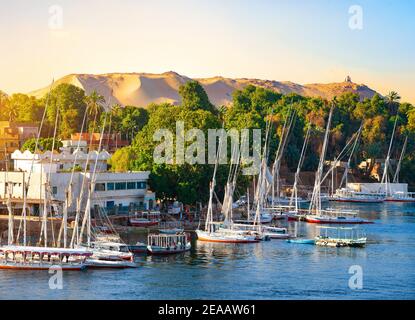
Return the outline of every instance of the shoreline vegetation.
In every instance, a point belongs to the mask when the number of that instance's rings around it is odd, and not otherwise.
[[[413,189],[415,181],[415,107],[409,103],[401,103],[399,95],[393,91],[384,98],[376,94],[371,98],[361,98],[357,93],[348,92],[336,97],[331,101],[320,98],[301,96],[293,93],[284,95],[264,88],[250,85],[233,93],[231,106],[214,106],[210,101],[203,87],[196,81],[189,81],[180,87],[179,92],[182,101],[180,105],[165,103],[142,106],[129,106],[113,105],[95,90],[87,96],[82,89],[70,84],[59,84],[41,99],[19,93],[8,96],[0,91],[0,121],[5,121],[34,124],[40,122],[46,104],[48,104],[44,128],[41,133],[41,150],[49,150],[57,111],[59,108],[59,120],[57,136],[60,140],[69,139],[71,135],[80,131],[83,117],[86,111],[88,132],[100,132],[105,122],[105,132],[118,133],[131,145],[116,150],[109,162],[112,171],[150,170],[150,185],[160,200],[175,199],[186,204],[194,204],[207,201],[210,176],[213,169],[213,165],[185,164],[178,165],[156,164],[153,159],[154,147],[160,143],[153,140],[153,133],[159,129],[168,129],[175,133],[176,121],[183,121],[186,129],[197,128],[206,133],[210,129],[260,129],[265,132],[266,120],[271,117],[273,128],[270,141],[270,164],[273,160],[285,119],[291,107],[296,110],[297,116],[288,141],[282,168],[283,178],[289,179],[294,174],[307,128],[311,124],[311,138],[303,166],[304,173],[315,171],[323,141],[324,130],[332,101],[335,106],[328,150],[328,159],[332,159],[337,155],[363,122],[362,138],[351,164],[353,176],[359,181],[374,181],[371,174],[379,170],[379,160],[386,157],[388,145],[396,118],[398,117],[392,159],[398,159],[405,139],[408,136],[407,152],[402,162],[400,181],[407,183]],[[243,194],[253,177],[241,175],[238,179],[239,192]],[[218,185],[224,185],[228,174],[228,165],[219,166]],[[33,150],[33,140],[27,140],[22,149]],[[363,161],[369,161],[365,169],[357,166]],[[219,197],[224,190],[218,190]]]

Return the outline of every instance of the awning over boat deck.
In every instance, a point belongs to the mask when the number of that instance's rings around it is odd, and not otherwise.
[[[29,253],[34,253],[52,255],[61,255],[66,256],[64,255],[85,256],[91,256],[93,253],[85,248],[85,249],[58,248],[44,247],[22,246],[7,245],[0,247],[0,252]]]

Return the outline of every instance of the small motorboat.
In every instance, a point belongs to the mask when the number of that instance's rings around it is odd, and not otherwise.
[[[310,244],[314,245],[315,243],[315,239],[290,239],[286,241],[290,243],[301,244]]]
[[[188,251],[191,249],[191,244],[192,243],[188,242],[186,234],[182,233],[182,234],[171,235],[161,234],[154,234],[148,236],[148,244],[147,249],[150,254],[157,255],[164,255],[180,253]]]
[[[96,241],[91,243],[90,247],[93,252],[93,256],[90,258],[100,260],[117,261],[122,260],[133,261],[133,253],[129,251],[128,246],[124,244],[116,242],[106,242]]]
[[[265,236],[270,238],[271,239],[288,239],[292,237],[292,235],[288,233],[287,229],[285,228],[274,227],[266,226],[261,226],[262,234]]]
[[[128,245],[128,247],[129,251],[135,254],[146,253],[147,253],[147,244],[142,242],[138,242],[134,245]]]

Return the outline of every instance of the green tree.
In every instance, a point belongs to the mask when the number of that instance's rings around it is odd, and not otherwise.
[[[37,150],[43,152],[52,150],[53,142],[53,138],[40,138],[38,142],[38,145]],[[35,153],[37,139],[36,138],[33,138],[26,140],[22,147],[22,151],[28,150],[33,153],[34,151]],[[63,146],[61,141],[57,140],[55,140],[54,150],[57,151]]]
[[[215,107],[211,104],[207,95],[204,89],[199,82],[193,80],[187,82],[183,85],[179,87],[179,94],[181,97],[182,102],[181,103],[182,107],[191,110],[196,110],[200,109],[212,112],[216,112]]]
[[[85,95],[83,90],[71,84],[59,84],[56,88],[52,89],[49,98],[49,104],[47,107],[47,127],[48,131],[43,135],[52,136],[54,128],[57,109],[59,110],[58,135],[58,137],[64,139],[69,138],[72,133],[79,132],[81,128],[84,113],[86,112]],[[44,101],[46,101],[48,97],[43,97]]]

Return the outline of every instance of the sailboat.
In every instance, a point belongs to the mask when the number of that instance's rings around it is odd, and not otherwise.
[[[324,180],[323,175],[324,162],[327,150],[328,142],[334,107],[334,102],[330,110],[330,111],[326,128],[324,140],[319,163],[315,178],[315,182],[311,201],[308,213],[305,217],[305,220],[310,223],[329,224],[353,224],[370,223],[369,221],[362,219],[357,216],[358,212],[350,210],[333,209],[333,208],[322,209],[322,203],[320,195],[321,193],[321,184]],[[336,161],[340,159],[340,155]],[[327,172],[325,178],[328,174]]]
[[[88,267],[93,268],[132,268],[137,267],[134,261],[134,255],[129,249],[128,245],[122,243],[120,238],[113,227],[111,228],[111,224],[105,212],[98,211],[107,221],[107,225],[111,230],[112,239],[108,239],[107,236],[103,237],[98,227],[98,233],[91,224],[91,207],[92,195],[94,191],[97,177],[97,172],[99,153],[101,151],[103,135],[106,122],[105,117],[101,132],[101,136],[98,147],[92,174],[88,186],[88,196],[80,230],[78,230],[79,222],[81,215],[81,206],[83,193],[82,191],[77,203],[77,212],[75,218],[75,222],[71,242],[71,246],[78,248],[85,248],[92,252],[92,256],[86,260]],[[84,177],[86,177],[86,172],[90,159],[88,152],[87,162],[85,166]],[[86,243],[82,240],[86,231]],[[81,189],[84,187],[85,181],[83,181]]]
[[[340,183],[340,187],[336,191],[330,198],[331,201],[343,202],[360,203],[380,203],[384,201],[385,197],[379,193],[361,192],[356,191],[348,188],[348,174],[350,167],[352,158],[355,151],[357,147],[362,131],[363,127],[363,122],[358,131],[351,150],[348,160],[345,167],[344,173],[342,179]]]
[[[300,172],[304,161],[308,143],[310,138],[311,129],[311,125],[308,125],[306,135],[303,144],[301,152],[294,179],[294,182],[291,197],[289,202],[289,206],[291,207],[287,214],[288,216],[288,220],[297,220],[301,219],[302,215],[299,211],[299,204],[305,202],[305,199],[299,198],[298,193],[298,185],[300,178]]]
[[[237,169],[236,167],[232,176],[232,161],[231,164],[231,169],[228,178],[228,182],[226,186],[224,200],[222,210],[225,214],[225,220],[220,222],[213,221],[213,201],[214,191],[216,184],[216,177],[220,151],[222,147],[222,139],[220,139],[215,161],[213,176],[210,185],[208,206],[204,229],[200,229],[200,225],[196,231],[198,241],[225,243],[254,243],[260,241],[257,235],[249,231],[239,230],[234,227],[234,223],[232,219],[232,196],[234,189],[234,180],[236,183]],[[238,152],[238,160],[236,166],[238,166],[240,159],[240,155]]]
[[[413,203],[415,203],[415,192],[407,192],[399,191],[391,192],[389,189],[389,192],[386,192],[386,197],[385,201],[390,202]],[[393,183],[399,183],[399,175],[403,158],[406,150],[408,140],[408,136],[405,136],[405,138],[404,142],[398,163],[394,176],[393,181]],[[388,187],[386,184],[385,190],[388,191]],[[385,176],[385,185],[387,182],[387,180]],[[386,162],[385,164],[385,171],[386,169]],[[383,175],[387,175],[387,173]],[[389,165],[389,160],[388,163]]]
[[[0,247],[0,269],[23,270],[48,270],[52,267],[58,267],[64,271],[79,271],[87,268],[86,259],[92,255],[91,252],[82,248],[76,249],[56,247],[50,246],[50,239],[48,239],[48,213],[51,211],[50,202],[47,196],[50,189],[47,180],[44,186],[44,197],[43,212],[41,230],[37,246],[29,246],[27,239],[27,225],[26,221],[27,203],[27,187],[30,183],[31,174],[33,170],[34,158],[33,159],[27,185],[24,182],[23,191],[23,198],[22,219],[19,221],[23,222],[23,244],[20,243],[20,225],[17,237],[14,237],[14,219],[11,201],[13,193],[13,183],[9,182],[7,184],[8,236],[7,245]],[[38,150],[40,134],[45,118],[50,94],[50,90],[42,118],[36,141],[34,153],[36,154]],[[54,136],[50,158],[50,163],[53,163],[53,152],[55,145],[56,129],[59,113],[57,110],[56,114]],[[8,167],[6,169],[6,181],[7,181]],[[43,246],[40,245],[43,240]]]

